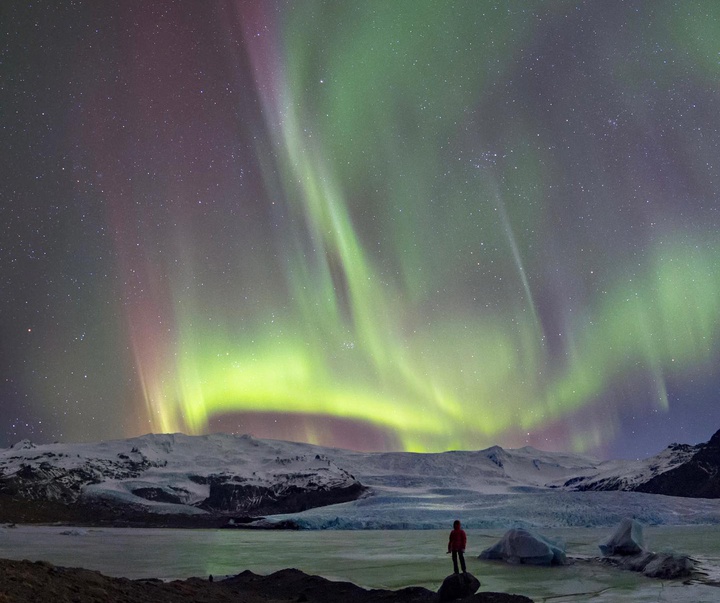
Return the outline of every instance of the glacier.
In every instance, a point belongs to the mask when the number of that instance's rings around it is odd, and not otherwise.
[[[720,524],[720,499],[683,498],[623,490],[596,491],[587,485],[611,482],[629,487],[681,465],[693,455],[694,446],[674,445],[652,458],[641,461],[600,461],[580,455],[542,451],[529,447],[507,450],[496,446],[478,451],[365,453],[227,434],[189,436],[182,434],[151,434],[135,438],[100,443],[35,445],[26,441],[0,451],[0,491],[14,491],[17,496],[54,498],[71,503],[113,500],[118,504],[141,506],[149,513],[222,514],[266,515],[263,526],[286,522],[304,529],[442,529],[458,518],[470,529],[493,529],[563,527],[615,527],[625,517],[631,517],[647,526]],[[317,492],[325,498],[288,508],[276,502],[284,492]],[[232,502],[248,492],[264,492],[254,504]],[[334,491],[342,493],[355,487],[343,503],[325,493]]]

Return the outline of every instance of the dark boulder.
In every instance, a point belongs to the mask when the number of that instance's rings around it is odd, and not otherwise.
[[[657,553],[654,557],[642,570],[643,574],[651,578],[670,579],[686,578],[693,574],[695,567],[693,561],[688,557],[683,555],[677,556],[667,553]]]
[[[650,578],[656,578],[664,580],[688,578],[695,573],[695,564],[690,558],[684,555],[675,555],[668,553],[656,553],[648,551],[644,551],[633,555],[616,555],[603,557],[602,562],[624,570],[639,572]]]
[[[463,599],[476,593],[480,586],[480,581],[470,573],[466,572],[461,574],[452,574],[446,577],[438,591],[439,598],[439,602],[454,601],[458,599]]]

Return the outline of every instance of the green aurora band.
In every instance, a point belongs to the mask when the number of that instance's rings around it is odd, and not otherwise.
[[[631,252],[600,236],[572,239],[572,253],[557,254],[552,235],[563,225],[562,207],[552,205],[563,174],[531,111],[519,109],[502,118],[502,139],[486,124],[495,120],[491,100],[504,83],[517,77],[517,61],[537,42],[533,12],[502,11],[485,2],[413,2],[298,2],[286,5],[282,21],[265,23],[279,38],[273,43],[246,38],[253,63],[271,144],[258,148],[267,190],[283,218],[277,229],[285,294],[268,300],[262,309],[245,307],[239,296],[232,311],[213,311],[184,294],[174,309],[178,332],[173,348],[162,353],[163,370],[142,372],[147,406],[155,430],[204,433],[213,417],[234,413],[282,413],[320,415],[367,423],[393,435],[400,449],[418,451],[475,448],[551,425],[603,404],[603,395],[633,378],[649,383],[659,410],[667,409],[666,379],[717,362],[720,332],[720,243],[716,232],[697,223],[676,223],[653,216],[664,225]],[[616,430],[617,414],[611,409],[590,422],[573,424],[568,446],[579,452],[595,448]],[[625,217],[606,202],[613,193],[597,190],[595,216],[602,232],[624,232]],[[562,268],[567,271],[566,304],[550,328],[541,300],[563,279]],[[657,27],[683,37],[691,27],[702,27],[702,16],[672,15]],[[174,281],[172,291],[192,291],[194,268]],[[570,99],[558,95],[559,111],[572,108]],[[561,12],[569,3],[555,2],[548,16]],[[322,435],[304,433],[297,438],[323,442]],[[612,179],[610,165],[596,168]],[[550,277],[549,263],[561,267]]]

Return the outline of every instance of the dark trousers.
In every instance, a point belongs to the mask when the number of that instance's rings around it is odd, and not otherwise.
[[[461,570],[464,574],[466,571],[466,566],[464,558],[464,554],[463,551],[452,551],[452,558],[454,569],[454,573],[459,573],[458,566],[458,559],[459,557]]]

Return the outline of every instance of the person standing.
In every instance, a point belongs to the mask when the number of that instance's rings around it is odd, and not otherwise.
[[[459,574],[458,561],[458,557],[463,574],[466,573],[466,566],[464,558],[464,554],[466,546],[467,538],[465,531],[461,527],[461,523],[459,520],[455,520],[453,524],[453,529],[450,534],[447,552],[452,554],[453,565],[455,574]]]

